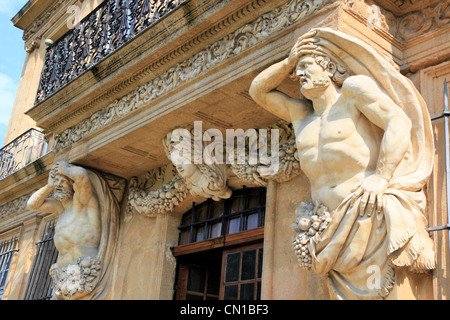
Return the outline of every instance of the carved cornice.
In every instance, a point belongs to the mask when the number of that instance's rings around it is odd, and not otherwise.
[[[148,82],[96,112],[89,118],[82,121],[77,125],[64,130],[56,139],[55,152],[59,152],[63,149],[68,147],[79,140],[143,107],[153,100],[170,92],[181,85],[193,79],[250,48],[259,42],[283,30],[291,25],[312,14],[333,1],[329,0],[312,1],[308,0],[291,0],[290,2],[263,15],[252,22],[245,25],[218,41],[210,45],[205,49],[177,64],[159,76]],[[152,75],[152,69],[166,63],[179,55],[204,37],[209,37],[217,27],[221,29],[229,25],[234,18],[230,17],[217,24],[201,35],[180,47],[130,78],[121,83],[119,87],[126,87],[135,81],[134,79],[146,75]],[[265,1],[259,0],[247,6],[235,15],[245,14],[253,11],[255,6]],[[95,101],[89,103],[75,112],[83,113]],[[101,95],[95,100],[104,100]]]
[[[61,9],[65,1],[67,5],[67,1],[63,0],[59,0],[55,2],[55,3],[49,11],[34,21],[32,26],[29,30],[25,30],[23,34],[22,38],[25,42],[25,49],[27,53],[31,53],[34,49],[39,48],[40,43],[43,37],[43,35],[48,29],[49,21],[52,21],[54,24],[54,19],[51,19],[59,9]]]

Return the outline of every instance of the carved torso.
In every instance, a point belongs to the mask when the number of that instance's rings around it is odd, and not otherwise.
[[[339,98],[335,104],[320,114],[312,112],[306,118],[292,122],[296,133],[296,141],[302,169],[310,181],[312,189],[312,198],[321,202],[331,209],[336,208],[358,183],[362,179],[375,171],[381,137],[376,131],[380,130],[373,126],[361,112],[355,107],[355,101],[344,100]]]
[[[55,245],[61,255],[58,261],[60,265],[75,263],[77,258],[81,256],[89,256],[94,257],[96,256],[100,240],[100,231],[101,227],[98,218],[99,215],[98,210],[92,209],[82,208],[72,205],[69,209],[63,212],[60,216],[56,225],[54,239]]]

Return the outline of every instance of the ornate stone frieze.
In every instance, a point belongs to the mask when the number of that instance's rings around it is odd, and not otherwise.
[[[401,18],[399,24],[399,33],[402,38],[407,41],[414,39],[421,35],[439,28],[450,23],[450,0],[443,0],[434,5],[419,11],[413,12]]]
[[[262,40],[282,30],[306,17],[311,15],[323,7],[332,2],[332,0],[293,0],[272,11],[261,16],[251,23],[245,25],[182,62],[176,65],[157,77],[142,85],[123,97],[106,106],[75,126],[64,130],[61,134],[56,136],[56,141],[54,151],[58,152],[83,138],[142,107],[155,99],[168,93],[182,84],[193,79],[255,45]]]
[[[27,202],[30,197],[30,195],[25,195],[10,202],[1,206],[0,207],[0,220],[21,212],[25,211],[26,210]]]

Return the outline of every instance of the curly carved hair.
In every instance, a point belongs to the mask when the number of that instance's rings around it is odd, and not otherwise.
[[[338,86],[342,86],[343,82],[350,76],[346,66],[336,63],[327,56],[319,54],[312,54],[311,56],[314,58],[316,63],[322,67],[324,71],[330,70],[333,67],[335,67],[335,71],[331,77],[331,80],[335,82]],[[295,69],[289,76],[291,80],[298,82],[300,78],[296,74]]]

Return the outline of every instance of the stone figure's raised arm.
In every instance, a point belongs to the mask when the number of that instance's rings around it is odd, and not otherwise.
[[[34,193],[29,199],[27,203],[27,209],[34,211],[45,213],[54,213],[59,214],[63,212],[63,207],[60,202],[54,199],[48,198],[50,194],[54,189],[55,187],[53,183],[53,178],[49,177],[49,183]]]
[[[286,121],[290,122],[294,119],[300,119],[306,116],[312,109],[312,103],[308,100],[303,100],[295,99],[275,89],[289,76],[289,75],[295,68],[302,54],[308,53],[308,49],[315,39],[310,37],[315,34],[315,32],[306,34],[297,41],[287,58],[271,66],[259,74],[252,82],[249,92],[250,96],[262,107]]]

